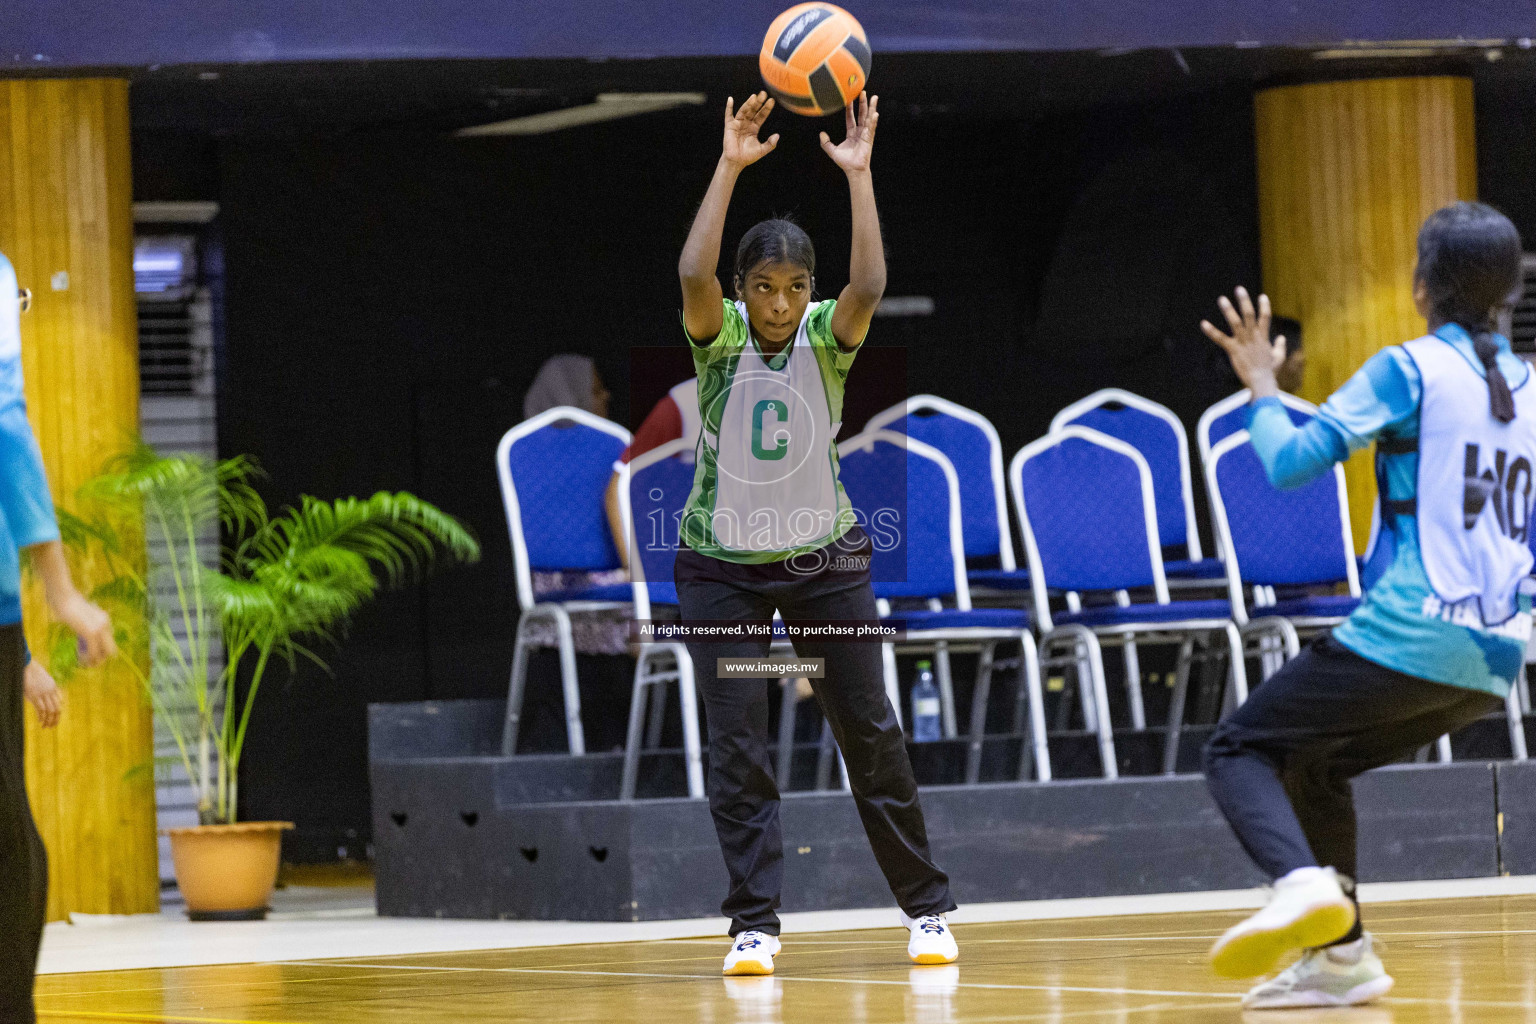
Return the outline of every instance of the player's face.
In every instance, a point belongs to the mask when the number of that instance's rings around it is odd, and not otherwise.
[[[788,263],[762,263],[750,270],[741,284],[740,297],[747,307],[750,324],[761,341],[777,344],[790,340],[794,335],[809,303],[812,289],[811,274],[801,265]]]

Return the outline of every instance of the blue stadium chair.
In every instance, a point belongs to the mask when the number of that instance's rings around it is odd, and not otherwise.
[[[497,450],[497,467],[513,553],[520,614],[509,688],[502,747],[505,755],[515,754],[529,658],[528,626],[544,618],[555,624],[569,749],[572,754],[585,753],[570,615],[621,608],[630,602],[629,584],[569,589],[541,595],[533,593],[532,571],[606,571],[622,567],[606,518],[604,496],[614,465],[631,439],[628,430],[576,407],[556,407],[513,427],[502,437]]]
[[[971,712],[966,780],[975,783],[979,774],[986,710],[997,643],[1013,641],[1022,644],[1020,703],[1027,706],[1030,740],[1021,756],[1020,777],[1024,777],[1032,763],[1038,780],[1051,779],[1038,663],[1028,612],[1020,608],[973,608],[965,565],[961,491],[957,472],[939,449],[901,433],[877,429],[859,434],[839,445],[842,482],[857,516],[873,542],[871,577],[882,619],[899,627],[908,643],[975,647],[981,654]],[[894,644],[883,644],[887,693],[900,716]]]
[[[635,620],[653,621],[658,610],[675,610],[678,600],[674,575],[681,517],[694,481],[693,440],[677,438],[620,466],[618,497],[628,552]],[[684,642],[642,640],[638,650],[619,799],[632,799],[636,789],[641,751],[658,746],[667,706],[665,684],[677,682],[682,720],[685,762],[690,798],[704,797],[702,757],[694,667]],[[781,717],[778,777],[782,790],[789,786],[789,759],[792,754],[794,711],[793,687],[786,685]],[[782,621],[776,617],[772,651],[790,653]]]
[[[1353,544],[1345,479],[1342,465],[1303,487],[1281,491],[1272,486],[1245,430],[1240,430],[1217,442],[1205,467],[1215,529],[1227,551],[1226,573],[1233,614],[1241,627],[1255,614],[1283,618],[1299,631],[1330,629],[1354,610],[1361,601],[1361,588]],[[1345,588],[1347,594],[1306,594],[1275,600],[1269,596],[1276,588],[1320,588]],[[1260,596],[1251,609],[1245,597],[1246,588],[1257,588]],[[1294,630],[1287,644],[1291,655],[1297,651]]]
[[[996,560],[996,567],[968,569],[969,581],[974,588],[1028,593],[1030,586],[1028,571],[1017,568],[1007,509],[1001,441],[993,424],[982,414],[939,397],[927,394],[914,396],[871,417],[864,432],[884,429],[897,431],[936,448],[949,459],[959,478],[964,552],[967,560]]]
[[[693,448],[692,439],[678,438],[645,453],[619,468],[618,497],[628,550],[635,619],[641,622],[652,621],[655,607],[677,605],[673,571],[677,551],[680,517],[693,484],[695,468],[690,458]],[[678,686],[689,797],[704,797],[700,734],[693,664],[684,642],[643,640],[638,648],[619,799],[628,800],[634,798],[648,701],[653,687],[657,689],[655,702],[651,703],[650,746],[657,746],[665,703],[665,684],[675,682]]]
[[[1251,392],[1245,388],[1213,404],[1203,412],[1197,425],[1197,443],[1203,465],[1208,462],[1214,445],[1232,434],[1247,428],[1247,409],[1251,399]],[[1317,415],[1317,407],[1310,402],[1282,391],[1278,396],[1296,426],[1302,426]]]
[[[1187,434],[1180,419],[1166,407],[1122,389],[1102,389],[1062,409],[1053,417],[1050,428],[1053,433],[1069,425],[1080,425],[1114,437],[1135,447],[1147,461],[1153,476],[1159,534],[1164,546],[1184,549],[1185,558],[1164,561],[1164,571],[1171,580],[1220,580],[1224,572],[1218,559],[1204,559],[1196,525]]]
[[[1118,775],[1100,643],[1122,644],[1131,641],[1180,643],[1184,663],[1194,643],[1226,640],[1232,692],[1238,702],[1246,698],[1247,686],[1241,638],[1226,600],[1171,601],[1163,565],[1153,476],[1147,460],[1130,444],[1084,426],[1071,425],[1023,447],[1010,463],[1010,483],[1034,577],[1035,611],[1041,635],[1041,661],[1044,666],[1071,665],[1088,685],[1081,687],[1084,717],[1089,729],[1097,733],[1105,777]],[[1053,614],[1048,600],[1050,591],[1068,592],[1067,611]],[[1083,608],[1079,594],[1110,594],[1114,603]],[[1152,590],[1154,601],[1133,604],[1129,595],[1132,590]]]

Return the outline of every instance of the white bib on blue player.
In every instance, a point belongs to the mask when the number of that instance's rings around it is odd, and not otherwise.
[[[705,427],[702,441],[716,451],[717,478],[713,524],[717,543],[724,548],[746,552],[786,551],[819,543],[833,535],[838,507],[833,446],[839,424],[833,423],[821,372],[808,332],[809,306],[788,349],[788,359],[778,371],[771,368],[751,341],[739,355],[716,436]],[[743,320],[748,319],[745,304],[737,302]]]
[[[1519,584],[1530,572],[1533,560],[1529,545],[1536,452],[1536,387],[1531,386],[1529,369],[1524,380],[1510,380],[1517,417],[1506,425],[1490,415],[1487,382],[1460,349],[1432,334],[1403,345],[1420,371],[1423,388],[1419,430],[1417,518],[1421,554],[1428,581],[1454,620],[1473,627],[1497,626],[1516,616]]]

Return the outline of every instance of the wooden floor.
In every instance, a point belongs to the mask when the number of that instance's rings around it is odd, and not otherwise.
[[[1536,895],[1382,904],[1366,908],[1367,925],[1388,944],[1383,958],[1399,984],[1390,998],[1375,1006],[1351,1010],[1242,1012],[1237,1001],[1244,986],[1215,979],[1205,966],[1204,953],[1216,933],[1242,916],[1237,912],[957,925],[962,957],[956,966],[913,968],[904,957],[904,931],[890,930],[788,935],[772,978],[725,979],[718,975],[725,939],[670,940],[620,946],[588,946],[47,976],[39,979],[39,1009],[46,1024],[104,1021],[183,1022],[190,1024],[323,1024],[533,1022],[653,1022],[657,1024],[766,1024],[812,1022],[959,1024],[1013,1021],[1184,1024],[1231,1021],[1429,1024],[1536,1023]]]

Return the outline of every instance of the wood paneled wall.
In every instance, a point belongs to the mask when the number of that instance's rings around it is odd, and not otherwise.
[[[1256,94],[1257,159],[1263,279],[1276,311],[1302,321],[1308,362],[1302,396],[1319,403],[1381,348],[1422,335],[1426,325],[1414,309],[1411,295],[1416,233],[1424,217],[1444,204],[1477,196],[1472,80],[1455,76],[1360,80],[1278,87]],[[1376,491],[1369,450],[1356,455],[1346,467],[1357,547],[1364,551]]]
[[[132,268],[133,233],[127,81],[108,79],[0,81],[0,248],[13,262],[21,286],[34,292],[33,309],[22,317],[23,364],[30,417],[40,443],[56,502],[68,506],[76,489],[137,431],[139,394],[136,315]],[[150,708],[131,672],[119,664],[79,673],[66,688],[66,713],[57,730],[28,729],[28,793],[51,859],[49,917],[58,920],[73,911],[93,913],[153,912],[158,904]],[[23,596],[27,637],[36,650],[46,650],[48,616],[35,582]],[[99,579],[98,566],[75,564],[76,581],[84,590]]]

